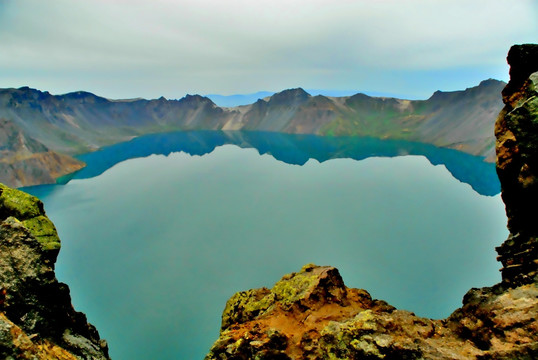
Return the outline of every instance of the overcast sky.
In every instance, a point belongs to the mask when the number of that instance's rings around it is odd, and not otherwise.
[[[487,77],[508,81],[506,54],[512,43],[538,42],[538,2],[534,0],[435,0],[175,0],[0,0],[0,88],[28,86],[56,94],[84,90],[110,98],[155,97],[179,98],[187,94],[245,94],[263,90],[276,91],[294,87],[309,89],[349,90],[389,93],[414,98],[428,98],[434,90],[457,90],[476,85]]]

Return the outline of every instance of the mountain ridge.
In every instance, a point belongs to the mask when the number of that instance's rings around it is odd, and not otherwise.
[[[125,141],[144,134],[174,131],[199,130],[227,130],[264,131],[327,136],[368,136],[383,139],[410,140],[458,150],[493,161],[494,149],[493,127],[496,115],[502,107],[501,91],[506,83],[491,79],[483,82],[478,86],[455,92],[436,92],[427,100],[405,100],[387,97],[372,97],[361,93],[343,97],[313,96],[301,88],[287,89],[251,104],[228,108],[217,106],[210,98],[199,95],[187,95],[180,99],[142,99],[110,100],[85,91],[56,95],[27,87],[0,89],[0,117],[11,121],[25,136],[42,144],[51,151],[67,157],[96,150],[104,146]],[[23,174],[18,175],[8,169],[0,174],[0,180],[11,186],[25,186],[52,182],[52,175],[43,173],[43,177],[29,179]],[[65,171],[71,170],[73,161],[65,157],[61,162],[66,162]]]

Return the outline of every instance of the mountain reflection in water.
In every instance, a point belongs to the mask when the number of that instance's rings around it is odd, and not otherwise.
[[[135,138],[130,141],[106,147],[96,152],[78,156],[79,159],[86,162],[88,166],[76,173],[60,179],[59,183],[65,183],[73,178],[80,179],[91,178],[99,175],[117,163],[133,158],[146,157],[153,154],[169,155],[174,152],[184,152],[191,155],[203,155],[211,153],[216,147],[230,144],[245,148],[254,148],[261,154],[270,154],[276,159],[289,164],[304,165],[310,158],[322,162],[332,159],[343,158],[361,160],[371,157],[391,157],[409,155],[423,155],[434,165],[444,165],[453,176],[460,181],[469,184],[479,195],[494,196],[500,192],[500,184],[493,163],[484,162],[482,158],[451,149],[441,148],[426,144],[399,140],[384,140],[366,137],[335,137],[267,132],[221,131],[184,131],[147,135]]]

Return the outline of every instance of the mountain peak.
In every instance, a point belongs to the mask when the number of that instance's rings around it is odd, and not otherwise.
[[[72,92],[57,96],[61,99],[76,100],[77,102],[84,103],[104,103],[109,102],[109,100],[105,98],[96,95],[90,92],[84,91],[75,91],[77,92]]]
[[[490,78],[480,82],[478,86],[480,87],[493,86],[504,86],[507,84],[503,81],[498,80],[496,79]]]
[[[37,89],[31,88],[27,86],[24,86],[17,89],[11,88],[4,89],[0,89],[4,93],[8,94],[14,98],[18,100],[36,100],[41,101],[48,98],[50,98],[53,96],[47,91],[41,91]]]
[[[308,100],[312,96],[301,88],[294,88],[292,89],[288,89],[275,94],[271,96],[269,100],[269,104],[274,105],[298,105]]]
[[[212,106],[216,106],[215,104],[210,98],[196,94],[192,95],[191,94],[187,94],[182,98],[178,101],[188,104],[192,105],[207,104]]]
[[[455,96],[461,96],[467,93],[473,93],[477,94],[483,91],[491,92],[495,93],[496,92],[500,93],[506,84],[505,82],[498,80],[490,78],[482,81],[478,85],[467,88],[465,90],[449,91],[443,91],[439,90],[435,91],[432,95],[428,100],[445,100],[453,98]]]

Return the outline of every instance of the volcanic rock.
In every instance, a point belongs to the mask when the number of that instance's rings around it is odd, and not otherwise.
[[[0,184],[0,351],[0,357],[7,359],[108,359],[108,347],[106,341],[102,340],[94,326],[88,323],[85,315],[75,311],[71,303],[68,286],[57,281],[54,271],[54,264],[60,248],[60,241],[53,223],[47,218],[41,200],[20,191],[12,189]]]
[[[505,105],[497,120],[495,130],[496,135],[497,169],[501,185],[503,202],[505,202],[508,221],[509,237],[497,250],[499,254],[498,258],[503,264],[502,273],[504,282],[514,285],[536,282],[538,278],[538,224],[535,207],[538,202],[538,45],[516,45],[511,48],[507,59],[510,65],[511,80],[503,91],[503,100]]]

